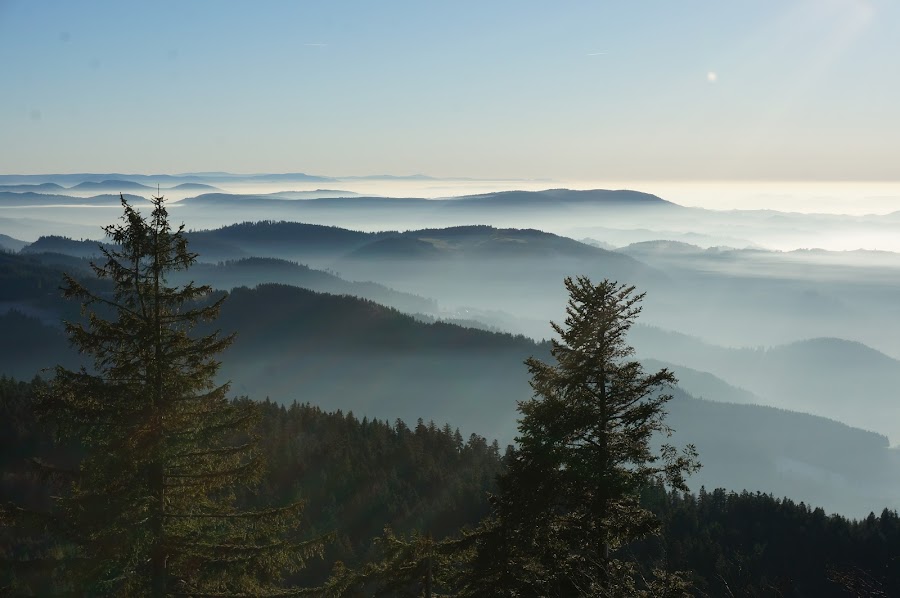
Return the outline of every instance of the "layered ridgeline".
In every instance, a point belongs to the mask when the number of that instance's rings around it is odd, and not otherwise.
[[[356,415],[414,422],[418,417],[446,423],[507,443],[513,441],[517,402],[531,395],[523,360],[531,355],[546,359],[547,345],[524,337],[467,328],[442,322],[429,323],[366,300],[317,293],[296,287],[267,284],[254,289],[238,287],[224,304],[217,327],[238,332],[235,344],[223,354],[222,378],[231,379],[236,393],[283,402],[307,401],[327,409],[352,410]],[[887,448],[887,438],[822,418],[754,405],[737,405],[696,399],[679,389],[670,405],[670,422],[678,431],[678,442],[694,442],[703,456],[704,468],[691,483],[696,486],[760,489],[821,505],[848,514],[860,514],[892,504],[897,495],[897,453]],[[6,256],[8,264],[20,259],[19,270],[6,269],[8,283],[16,280],[15,271],[31,273],[17,285],[4,285],[4,289],[19,289],[15,300],[20,309],[5,313],[0,325],[11,332],[0,337],[0,370],[27,379],[43,368],[59,362],[69,365],[79,362],[51,317],[56,289],[50,281],[60,272],[57,266],[41,265],[37,256]],[[44,319],[37,313],[21,314],[22,308],[43,309]]]
[[[635,342],[643,355],[715,375],[759,395],[760,402],[827,416],[893,436],[900,432],[892,423],[900,418],[885,417],[894,406],[887,398],[900,379],[900,363],[856,343],[841,341],[837,338],[860,339],[871,330],[881,338],[891,330],[890,320],[872,317],[880,303],[897,309],[889,276],[873,277],[863,286],[839,283],[840,272],[856,272],[853,260],[847,267],[826,266],[810,260],[817,252],[778,253],[755,251],[705,250],[673,242],[648,243],[624,249],[628,256],[539,231],[475,226],[374,233],[290,222],[258,222],[190,233],[191,246],[206,260],[194,276],[224,289],[268,282],[281,282],[323,292],[360,296],[405,311],[480,322],[484,326],[525,333],[537,339],[549,336],[548,319],[561,319],[562,279],[573,271],[631,281],[649,291],[642,321],[708,338],[744,338],[743,333],[791,339],[788,347],[766,351],[733,351],[687,347],[668,348],[671,342],[661,338]],[[98,253],[96,243],[48,235],[23,248],[23,254],[58,253],[84,257]],[[836,339],[797,343],[796,338],[829,337]],[[807,278],[790,277],[799,267]],[[728,343],[745,347],[750,341]]]
[[[287,223],[256,223],[200,233],[198,239],[238,252],[277,255],[284,252],[299,260],[314,261],[352,278],[368,276],[391,287],[437,299],[445,308],[474,308],[473,317],[499,328],[547,337],[547,319],[560,319],[561,287],[557,281],[573,271],[631,281],[648,290],[643,321],[740,346],[753,345],[750,339],[773,338],[767,350],[734,350],[684,345],[673,347],[670,339],[642,337],[634,341],[642,355],[713,374],[760,397],[760,403],[822,415],[900,439],[900,407],[891,399],[894,388],[900,387],[900,362],[851,339],[870,338],[890,347],[896,341],[890,338],[900,275],[900,257],[878,254],[882,265],[862,267],[858,260],[866,257],[825,252],[777,252],[753,250],[703,250],[682,244],[663,242],[633,246],[616,253],[538,231],[481,227],[415,230],[404,233],[367,233]]]
[[[900,440],[900,404],[896,399],[896,389],[900,387],[900,362],[860,343],[833,338],[816,338],[768,348],[728,348],[709,344],[695,337],[651,327],[637,325],[632,331],[632,340],[640,357],[659,359],[675,371],[696,394],[710,398],[721,397],[734,402],[765,404],[826,416],[862,428],[877,431],[889,436],[894,445]],[[717,386],[701,375],[710,371],[734,388]]]
[[[289,260],[257,257],[244,257],[215,263],[202,262],[195,265],[189,272],[175,273],[172,281],[184,283],[194,279],[207,281],[214,287],[227,290],[239,286],[250,286],[270,282],[281,282],[317,291],[340,295],[351,295],[372,300],[409,313],[434,314],[438,311],[437,301],[408,293],[399,292],[377,283],[369,281],[348,281],[331,272],[319,270]],[[54,268],[59,267],[69,271],[88,273],[90,260],[98,257],[101,245],[94,241],[72,239],[56,236],[45,236],[30,244],[25,245],[18,256],[13,255],[1,256],[11,265],[17,261],[27,268],[36,268],[36,272],[51,272],[58,280],[59,274]]]
[[[441,199],[366,197],[339,190],[341,181],[327,180],[328,189],[317,191],[323,182],[288,176],[270,178],[264,193],[243,194],[227,193],[192,195],[172,204],[173,216],[196,227],[213,228],[261,217],[340,226],[369,231],[391,229],[414,230],[480,223],[500,229],[538,229],[578,239],[589,238],[604,247],[614,246],[671,276],[646,280],[629,279],[649,293],[644,322],[701,336],[713,342],[731,346],[769,346],[814,337],[838,337],[862,342],[895,357],[900,355],[900,314],[897,300],[900,260],[877,252],[761,251],[761,247],[789,248],[816,247],[824,242],[840,248],[875,246],[897,248],[896,239],[900,239],[900,217],[893,215],[849,216],[782,213],[770,211],[717,211],[682,207],[649,194],[618,190],[503,192]],[[68,236],[96,235],[96,224],[107,221],[111,212],[70,207],[43,209],[38,206],[60,202],[31,201],[19,193],[15,209],[0,216],[0,231],[31,241],[40,234],[61,234],[63,217],[73,231]],[[625,246],[640,240],[656,244],[660,239],[687,242],[703,253],[709,246],[729,246],[743,249],[721,251],[715,261],[673,248],[667,240],[659,250]],[[129,180],[149,186],[158,181],[164,187],[189,181],[165,176],[151,183],[149,178],[114,175],[88,175],[64,179],[68,187],[83,181]],[[244,187],[259,179],[213,174],[190,179],[226,188],[242,179]],[[547,329],[538,327],[555,313],[521,315],[530,320],[516,329],[538,337]],[[490,306],[475,303],[476,296],[467,298],[466,305],[500,310],[499,301]],[[428,289],[401,288],[405,291],[428,296]],[[290,258],[316,267],[331,267],[297,258]],[[8,179],[12,185],[39,179]],[[3,222],[7,215],[16,214],[16,222]],[[80,225],[95,223],[87,234]],[[43,220],[43,228],[28,223]]]
[[[4,234],[0,234],[0,252],[17,252],[24,248],[29,243]]]
[[[197,227],[214,228],[259,218],[260,213],[271,219],[305,222],[369,230],[414,229],[467,225],[474,223],[490,224],[502,228],[538,228],[560,232],[568,226],[566,222],[591,222],[597,214],[641,220],[652,213],[669,214],[682,208],[653,195],[627,190],[575,191],[560,189],[537,192],[503,192],[443,199],[370,197],[337,188],[308,189],[308,185],[336,181],[315,177],[300,179],[290,176],[243,177],[217,180],[194,177],[124,178],[119,175],[72,176],[50,177],[47,181],[68,187],[43,189],[23,187],[37,180],[12,176],[5,179],[14,191],[0,191],[0,206],[16,207],[16,218],[43,221],[44,230],[35,234],[30,232],[41,228],[29,228],[30,238],[64,229],[56,226],[60,215],[47,210],[48,206],[96,204],[99,208],[107,204],[107,197],[94,191],[78,191],[72,187],[82,182],[89,188],[103,189],[103,180],[126,181],[115,192],[132,193],[133,184],[153,186],[152,191],[144,189],[143,194],[149,197],[157,182],[168,198],[181,200],[171,205],[172,215]],[[82,234],[85,225],[94,225],[93,235],[110,214],[91,213],[72,209],[65,217],[70,236]],[[204,193],[174,185],[176,183],[210,184],[224,188],[233,184],[265,186],[266,192],[254,194]],[[134,204],[140,207],[140,199],[134,197]]]
[[[726,349],[675,335],[637,336],[634,342],[642,356],[712,374],[759,397],[729,398],[738,402],[755,402],[822,415],[900,439],[898,406],[890,397],[900,383],[900,362],[849,339],[882,338],[892,330],[892,319],[872,315],[897,308],[891,270],[859,270],[852,256],[841,256],[850,263],[841,267],[819,263],[820,252],[777,253],[754,250],[707,250],[672,242],[647,243],[613,252],[540,231],[475,226],[371,233],[324,226],[286,222],[258,222],[190,233],[191,245],[206,261],[191,275],[224,289],[276,281],[327,293],[357,295],[408,312],[468,321],[475,325],[523,333],[539,339],[550,335],[548,320],[562,318],[563,289],[559,281],[574,271],[631,281],[648,290],[642,321],[708,338],[787,338],[791,341],[767,343],[768,350]],[[47,236],[24,248],[23,253],[57,252],[77,256],[96,254],[96,243]],[[708,398],[718,398],[719,392],[705,392],[702,384],[694,391]],[[751,342],[738,340],[728,344],[746,347]],[[867,283],[853,284],[868,272]],[[62,259],[35,255],[35,260]],[[891,256],[882,256],[886,269]],[[797,338],[822,338],[797,342]]]
[[[647,316],[642,322],[702,337],[713,343],[729,346],[770,346],[788,344],[800,339],[835,337],[862,342],[894,357],[900,356],[900,304],[896,301],[900,288],[900,254],[884,251],[829,251],[810,249],[787,251],[777,251],[755,248],[703,247],[670,241],[653,241],[629,245],[616,250],[670,274],[666,286],[648,294]],[[890,228],[874,227],[881,235]],[[864,243],[873,243],[874,233]]]
[[[657,196],[637,191],[600,189],[586,190],[550,189],[539,191],[509,191],[460,196],[469,186],[448,184],[443,199],[365,196],[364,177],[339,179],[298,174],[245,176],[217,173],[194,175],[126,175],[110,174],[11,176],[0,177],[0,193],[10,194],[1,201],[24,209],[18,216],[41,219],[45,214],[27,209],[49,203],[43,198],[24,194],[56,196],[96,193],[75,187],[111,192],[132,192],[146,196],[158,189],[179,202],[176,215],[197,225],[215,227],[258,218],[262,209],[267,217],[374,230],[393,228],[413,229],[482,223],[500,227],[536,228],[576,238],[593,238],[617,247],[639,242],[666,239],[704,246],[757,247],[818,247],[825,238],[834,245],[860,247],[859,239],[888,240],[900,227],[900,219],[896,214],[857,216],[773,212],[769,210],[736,210],[722,211],[682,207]],[[71,213],[70,221],[99,223],[98,214]]]
[[[760,247],[813,248],[824,242],[839,247],[879,246],[897,248],[896,239],[900,239],[900,217],[894,214],[851,217],[835,215],[791,214],[768,211],[716,211],[682,207],[649,194],[617,190],[506,192],[439,199],[367,197],[340,190],[340,180],[310,180],[298,175],[245,177],[213,173],[158,178],[112,175],[88,175],[41,179],[9,178],[9,184],[55,183],[71,187],[81,182],[130,181],[151,187],[157,182],[180,201],[171,203],[173,217],[197,228],[213,228],[261,218],[333,225],[368,231],[392,229],[418,231],[479,223],[501,230],[534,228],[615,248],[668,276],[626,277],[617,268],[608,269],[611,277],[632,282],[649,293],[643,323],[693,334],[726,346],[774,346],[806,338],[833,337],[861,342],[894,357],[900,356],[900,258],[885,252],[770,251]],[[485,310],[511,311],[520,321],[515,330],[540,338],[547,335],[546,320],[561,316],[562,297],[537,302],[550,289],[558,289],[563,276],[588,271],[571,268],[559,274],[549,287],[516,283],[515,293],[468,293],[458,279],[449,289],[427,277],[404,275],[410,264],[379,263],[383,272],[367,271],[354,259],[344,263],[313,261],[322,258],[266,254],[321,268],[329,268],[360,280],[373,280],[403,291]],[[54,197],[8,192],[0,198],[0,205],[16,207],[0,215],[0,232],[30,241],[42,234],[97,236],[97,225],[114,217],[115,202],[111,195],[90,199],[73,196],[67,205],[64,190]],[[265,187],[265,193],[244,194],[183,192],[192,197],[175,194],[172,187],[185,183],[218,185],[223,189],[240,182],[244,189],[257,182]],[[405,248],[424,261],[430,248],[406,241]],[[222,250],[214,261],[262,254]],[[740,248],[708,251],[718,245]],[[671,241],[692,243],[694,247],[679,246]],[[455,293],[449,297],[437,296],[438,291]],[[394,251],[405,242],[391,241]],[[590,272],[595,278],[608,272]]]
[[[667,241],[637,244],[611,252],[566,238],[526,229],[472,226],[375,233],[289,222],[260,222],[191,233],[192,245],[205,261],[215,262],[252,257],[275,257],[338,273],[343,277],[360,281],[372,280],[401,291],[438,300],[445,308],[473,308],[484,311],[501,311],[510,316],[488,323],[538,338],[548,336],[547,320],[562,317],[561,279],[577,272],[629,281],[648,292],[642,323],[691,334],[725,346],[775,346],[806,338],[833,337],[861,342],[891,356],[900,356],[900,304],[895,300],[900,289],[900,255],[884,252],[765,251],[757,249],[708,249]],[[288,204],[344,202],[340,200],[268,200]],[[347,209],[348,214],[365,214],[365,201]],[[575,220],[579,217],[561,206],[556,213]],[[542,194],[533,194],[531,204],[543,197],[547,206],[554,204]],[[626,209],[639,213],[643,204],[637,201]],[[291,208],[299,219],[306,208]],[[448,201],[479,204],[475,199]],[[406,202],[386,199],[372,203]],[[233,200],[242,206],[246,198]]]
[[[146,194],[157,191],[176,191],[215,192],[220,190],[212,185],[195,182],[188,182],[172,185],[170,181],[165,187],[157,187],[158,180],[153,185],[143,184],[132,180],[100,177],[101,180],[86,180],[65,186],[55,182],[8,184],[0,184],[0,193],[30,193],[52,195],[79,194],[96,192],[117,193],[129,191],[137,192]]]
[[[575,271],[598,277],[608,276],[645,285],[666,275],[629,257],[541,231],[476,226],[370,233],[304,223],[267,221],[241,224],[208,231],[197,231],[187,234],[192,248],[204,263],[233,262],[208,272],[220,288],[264,282],[283,282],[333,293],[352,293],[412,312],[434,313],[434,305],[412,305],[408,296],[404,301],[388,299],[382,290],[366,292],[313,283],[314,276],[300,276],[300,270],[258,260],[252,264],[236,262],[249,257],[276,258],[300,263],[357,282],[374,281],[401,292],[439,300],[441,307],[457,315],[478,311],[486,325],[527,333],[539,339],[551,334],[547,322],[565,301],[562,279]],[[49,235],[22,249],[26,253],[62,253],[83,257],[98,253],[95,242],[75,241]]]
[[[342,277],[354,280],[374,280],[397,290],[437,299],[443,307],[456,311],[465,308],[504,312],[499,318],[487,319],[488,324],[543,338],[550,334],[548,319],[564,304],[565,296],[561,281],[573,272],[599,277],[604,276],[646,284],[665,275],[629,257],[537,230],[502,229],[486,226],[470,226],[395,232],[366,233],[338,228],[287,222],[263,222],[237,225],[216,230],[192,233],[190,240],[207,260],[231,259],[248,255],[285,258],[338,272]]]

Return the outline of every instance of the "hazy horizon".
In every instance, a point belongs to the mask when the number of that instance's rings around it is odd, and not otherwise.
[[[0,555],[0,594],[307,595],[559,595],[900,596],[900,139],[900,2],[893,0],[666,1],[550,3],[534,0],[296,2],[0,0]]]
[[[768,210],[814,214],[860,215],[885,214],[900,211],[900,181],[780,181],[677,180],[671,181],[637,180],[514,179],[465,177],[442,178],[423,173],[412,175],[385,173],[381,175],[334,175],[299,170],[291,171],[335,180],[302,182],[249,182],[241,180],[242,176],[279,173],[148,173],[113,173],[97,171],[87,173],[20,173],[0,172],[0,175],[33,177],[37,179],[52,174],[94,174],[105,177],[114,174],[121,175],[126,181],[130,176],[151,177],[188,176],[202,174],[214,179],[216,174],[235,175],[235,180],[215,180],[215,186],[224,192],[242,194],[264,194],[288,191],[317,191],[322,189],[348,191],[355,194],[388,197],[437,199],[514,190],[537,191],[557,188],[579,190],[606,189],[628,189],[652,194],[678,205],[715,210]],[[201,194],[203,190],[173,190],[171,182],[159,184],[165,197],[176,200]],[[96,191],[71,190],[78,196],[97,195]]]
[[[888,74],[896,71],[900,42],[891,24],[900,20],[900,5],[886,0],[767,0],[740,7],[704,2],[695,11],[662,2],[644,6],[589,4],[560,8],[537,2],[456,3],[451,7],[402,2],[376,6],[358,1],[336,6],[274,0],[261,6],[163,2],[126,8],[108,0],[71,4],[0,1],[0,54],[7,93],[0,97],[0,166],[4,173],[97,172],[138,173],[230,172],[257,173],[301,172],[338,179],[340,189],[362,194],[432,198],[515,189],[636,189],[682,205],[718,210],[755,209],[847,215],[882,214],[900,210],[900,180],[895,163],[900,85]],[[326,183],[290,187],[234,185],[224,190],[241,193],[317,189]],[[417,174],[434,178],[377,180],[371,175],[407,176]],[[153,32],[146,41],[135,32]]]
[[[773,492],[854,511],[897,504],[900,430],[900,292],[900,172],[897,167],[899,119],[900,3],[890,0],[762,0],[752,3],[587,3],[560,5],[529,0],[478,2],[225,3],[208,0],[145,3],[0,0],[0,132],[0,246],[4,367],[24,380],[66,356],[60,322],[75,316],[55,290],[64,271],[101,285],[88,265],[107,226],[121,218],[120,191],[143,214],[160,187],[172,224],[182,225],[198,262],[179,284],[193,280],[231,294],[222,330],[238,330],[240,357],[228,356],[221,372],[238,393],[392,418],[432,417],[504,439],[515,437],[516,405],[531,393],[522,359],[548,349],[552,321],[566,321],[565,277],[617,280],[647,294],[633,342],[640,358],[677,367],[685,379],[676,426],[708,453],[708,484]]]
[[[0,2],[0,53],[6,92],[0,99],[0,128],[5,132],[0,161],[7,172],[108,170],[114,172],[218,171],[419,172],[454,177],[578,180],[894,180],[900,84],[888,74],[896,71],[900,42],[895,30],[900,5],[884,0],[768,0],[740,6],[706,2],[698,12],[664,2],[652,6],[588,4],[560,8],[538,2],[457,3],[440,6],[404,2],[373,5],[362,1],[338,5],[274,1],[261,5],[165,2],[127,6],[106,0],[74,3]]]

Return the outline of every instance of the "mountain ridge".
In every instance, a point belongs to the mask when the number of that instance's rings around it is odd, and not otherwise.
[[[439,322],[430,325],[370,301],[313,292],[278,284],[235,289],[224,304],[219,319],[209,327],[238,332],[235,344],[222,355],[221,381],[232,379],[234,392],[261,399],[266,396],[283,403],[297,400],[377,418],[448,421],[479,433],[488,432],[506,441],[515,433],[515,403],[531,395],[523,360],[527,356],[549,359],[549,345],[518,336],[488,332]],[[817,416],[757,405],[737,405],[694,399],[679,388],[670,404],[668,422],[676,428],[675,442],[696,442],[705,465],[695,482],[732,488],[751,487],[804,500],[814,483],[819,504],[835,509],[859,511],[871,504],[884,505],[884,497],[876,492],[883,475],[887,438]],[[73,364],[74,358],[51,354],[51,348],[71,352],[60,329],[47,327],[31,317],[0,315],[3,327],[40,342],[45,351],[28,353],[47,361]],[[779,475],[783,463],[798,463],[814,470],[831,471],[843,481],[831,488],[828,481]],[[0,338],[0,353],[24,356],[15,338]],[[739,476],[734,471],[733,462],[744,464]],[[3,324],[11,316],[18,324]]]

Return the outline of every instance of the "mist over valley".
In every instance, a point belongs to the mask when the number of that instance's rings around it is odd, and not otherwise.
[[[381,197],[331,189],[295,191],[297,183],[343,186],[348,182],[302,175],[216,175],[162,178],[159,192],[177,197],[169,204],[174,218],[188,224],[187,240],[200,261],[189,271],[172,275],[174,284],[196,280],[231,293],[217,326],[239,333],[234,347],[223,355],[223,376],[237,393],[285,402],[296,400],[376,418],[445,422],[510,444],[516,435],[515,403],[530,396],[523,359],[549,357],[550,321],[564,321],[565,276],[581,275],[625,281],[646,293],[643,312],[629,339],[648,368],[669,367],[681,381],[668,411],[679,439],[694,443],[707,458],[693,482],[711,487],[754,488],[856,514],[897,503],[900,406],[894,392],[900,385],[900,301],[900,255],[883,248],[848,251],[803,248],[804,239],[844,238],[900,228],[893,216],[848,216],[687,208],[646,192],[594,190],[503,191],[438,199]],[[78,316],[55,295],[55,279],[64,271],[90,279],[89,261],[100,259],[98,227],[118,210],[118,195],[90,195],[97,191],[121,191],[140,210],[151,188],[151,177],[86,176],[99,184],[68,175],[11,182],[0,194],[4,289],[4,374],[26,379],[57,362],[79,363],[65,343],[58,319]],[[244,194],[221,191],[266,181],[267,194]],[[26,337],[37,343],[32,350],[19,350]],[[789,250],[770,248],[786,242],[798,244]]]
[[[0,56],[4,56],[0,116],[0,590],[2,596],[249,596],[523,598],[900,596],[900,197],[896,131],[900,130],[900,3],[880,0],[676,4],[499,2],[405,3],[214,2],[58,3],[0,0]]]

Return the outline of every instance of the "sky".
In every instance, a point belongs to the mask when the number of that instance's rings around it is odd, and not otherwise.
[[[332,176],[381,174],[569,180],[900,181],[900,3],[895,0],[799,0],[586,2],[504,1],[255,1],[127,2],[0,0],[0,173],[94,172],[165,173],[212,171],[249,172],[303,172]]]

